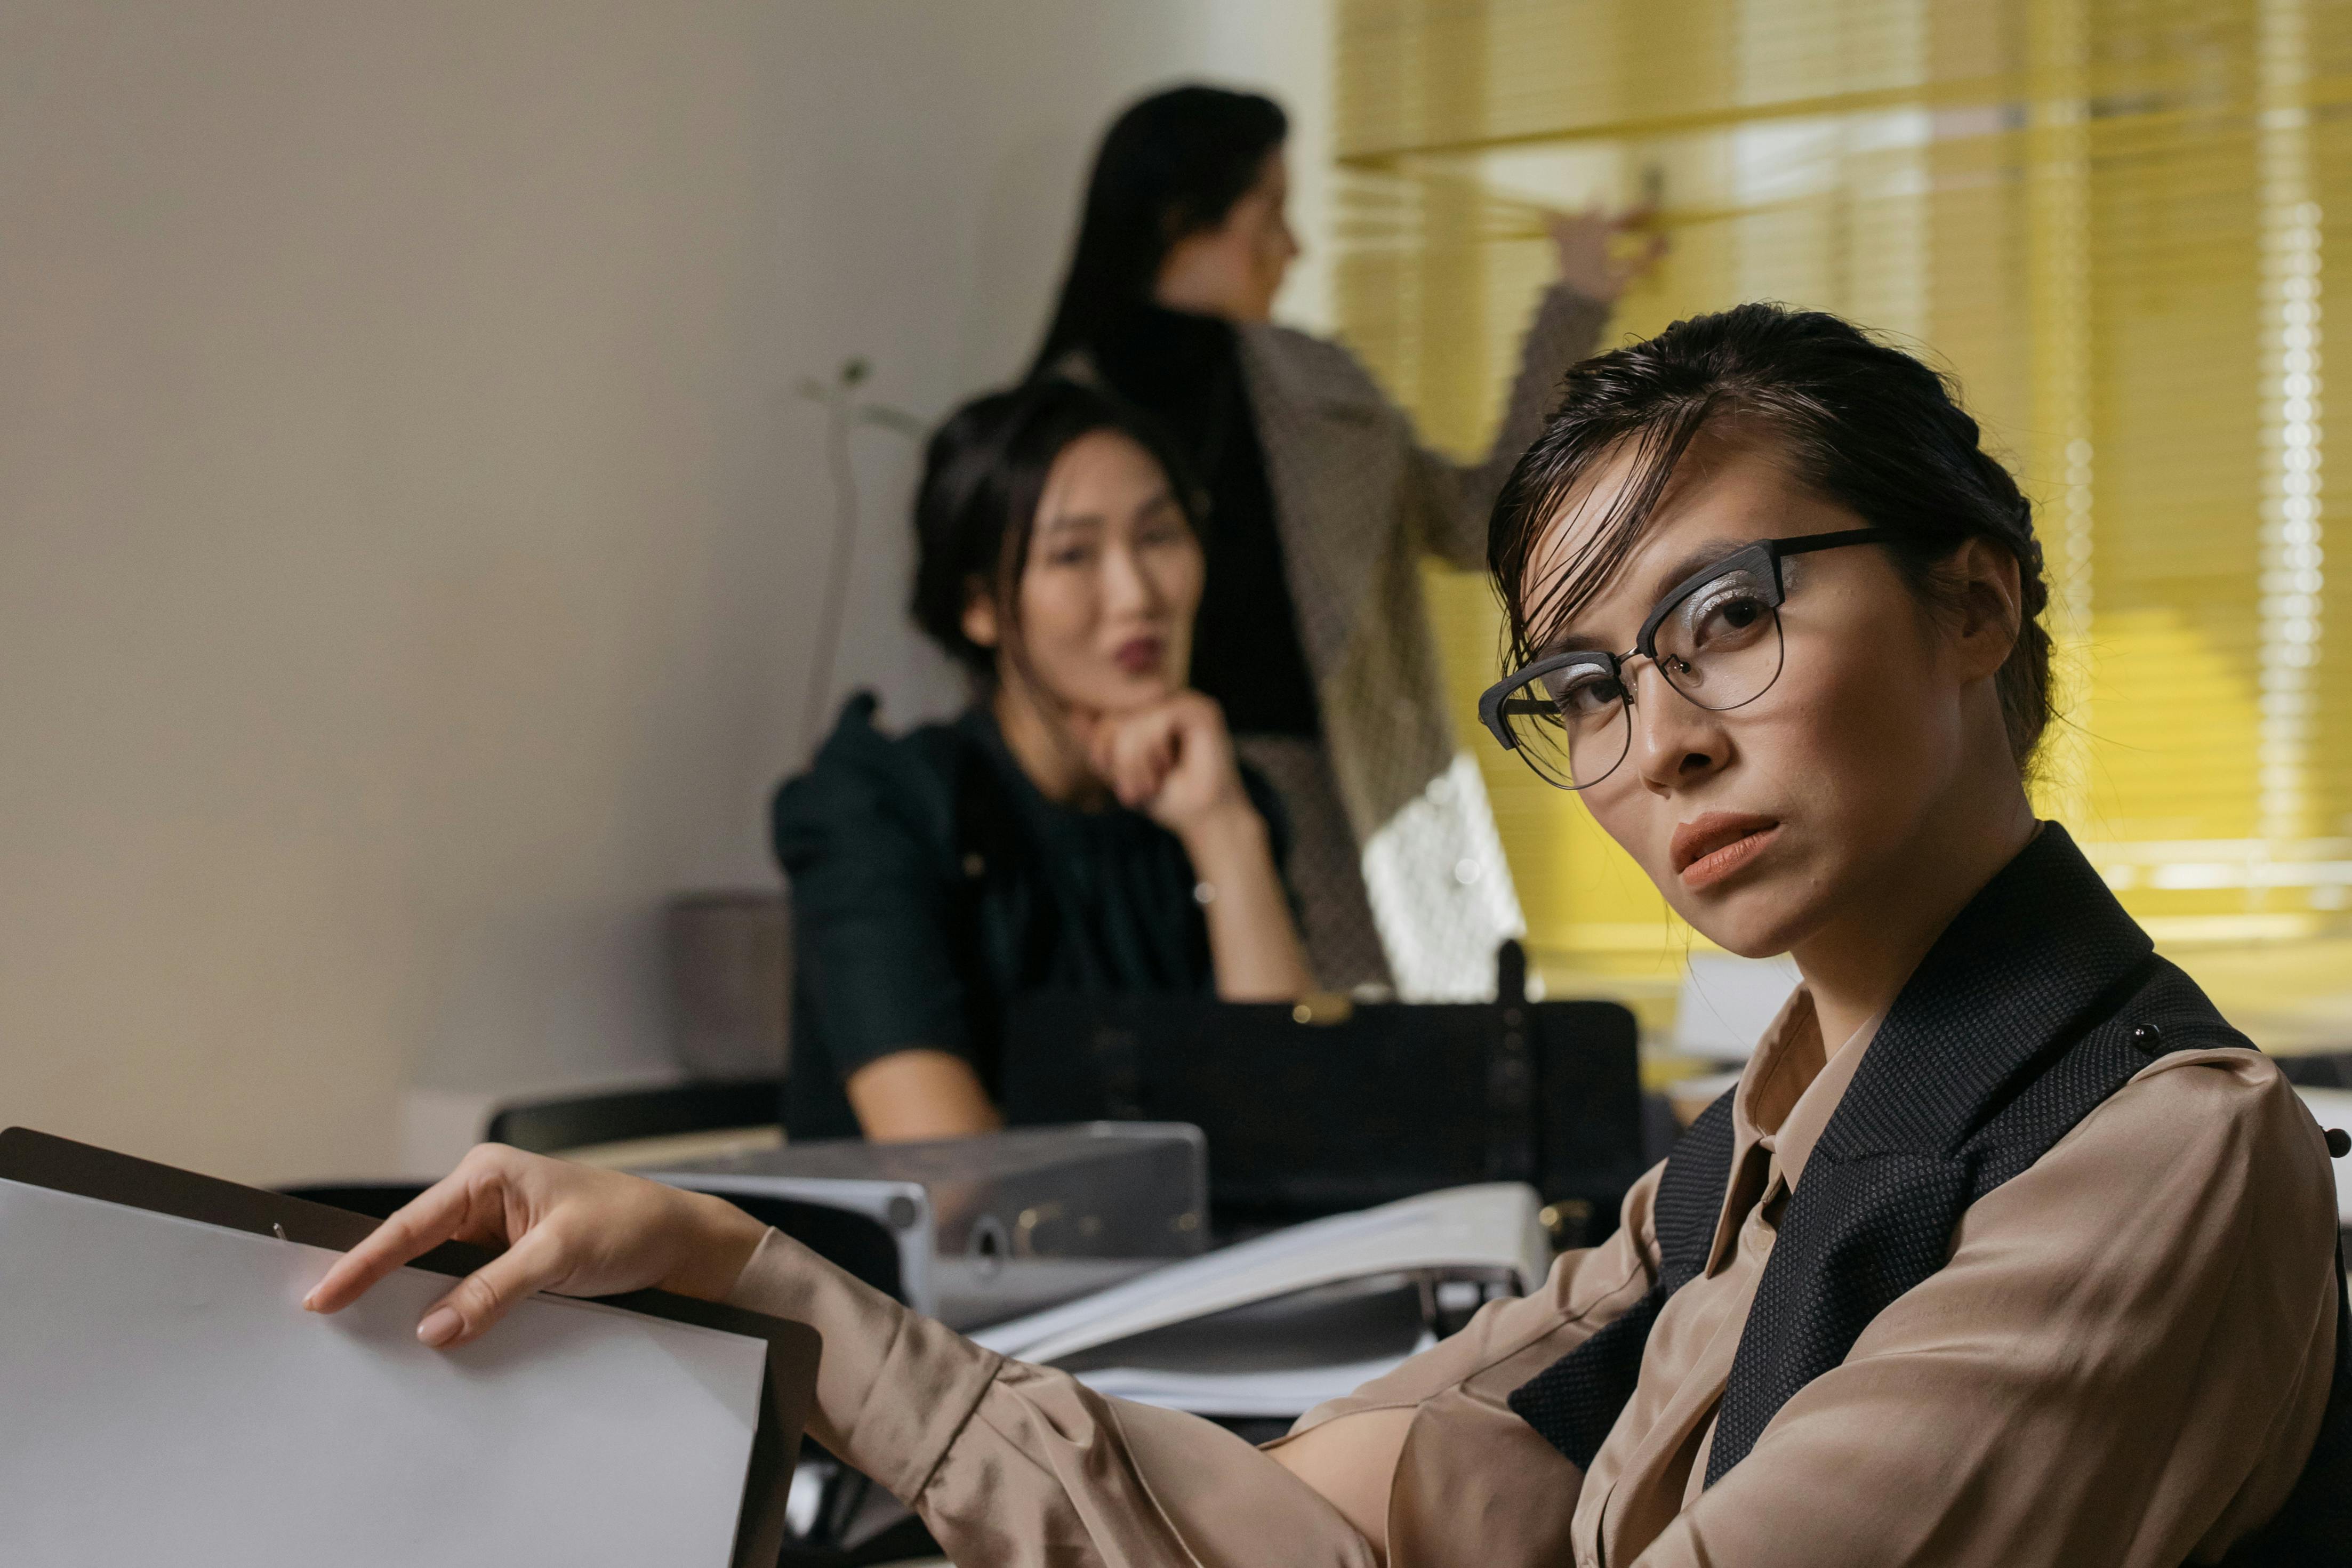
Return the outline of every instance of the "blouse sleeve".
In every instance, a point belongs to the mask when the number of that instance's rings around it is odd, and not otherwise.
[[[1277,1563],[1306,1568],[1380,1568],[1378,1554],[1328,1500],[1266,1453],[1202,1418],[1098,1395],[1061,1371],[1007,1360],[913,1312],[772,1231],[730,1294],[733,1304],[811,1323],[824,1336],[811,1435],[917,1511],[956,1562],[1052,1568],[1185,1568]],[[1485,1472],[1483,1492],[1508,1491],[1524,1516],[1465,1531],[1432,1520],[1392,1537],[1388,1568],[1548,1563],[1549,1552],[1483,1552],[1480,1545],[1532,1541],[1562,1540],[1580,1475],[1501,1406],[1510,1387],[1591,1333],[1646,1290],[1654,1249],[1645,1222],[1654,1171],[1627,1201],[1628,1226],[1603,1247],[1563,1255],[1537,1295],[1490,1305],[1465,1330],[1350,1396],[1308,1414],[1300,1434],[1368,1409],[1419,1409],[1397,1474],[1391,1515],[1429,1511],[1444,1477]]]
[[[773,821],[776,853],[791,882],[795,984],[805,988],[833,1070],[843,1078],[879,1057],[917,1046],[969,1055],[964,986],[954,961],[952,852],[952,780],[907,741],[892,741],[872,727],[873,698],[855,698],[809,771],[785,784],[775,798]]]
[[[1559,284],[1546,293],[1523,342],[1520,361],[1496,435],[1484,460],[1465,466],[1415,443],[1413,446],[1413,509],[1424,549],[1467,570],[1485,566],[1489,513],[1509,472],[1541,431],[1565,371],[1594,351],[1612,307]]]

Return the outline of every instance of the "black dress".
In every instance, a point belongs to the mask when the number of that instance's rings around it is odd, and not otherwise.
[[[992,1097],[1000,1082],[1003,1010],[1013,995],[1038,989],[1207,992],[1214,981],[1204,915],[1193,894],[1197,880],[1180,841],[1143,814],[1115,806],[1087,811],[1047,801],[1013,758],[985,706],[893,739],[874,727],[875,698],[854,696],[809,770],[781,787],[772,807],[775,851],[791,882],[794,960],[791,1052],[782,1120],[793,1140],[859,1134],[843,1084],[860,1066],[898,1051],[923,1046],[969,1060]],[[1243,782],[1268,824],[1278,867],[1286,849],[1286,827],[1270,786],[1244,766]]]

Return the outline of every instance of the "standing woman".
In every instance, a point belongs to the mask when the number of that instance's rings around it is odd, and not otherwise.
[[[2049,715],[2042,567],[2027,503],[1930,369],[1831,317],[1747,305],[1586,362],[1496,507],[1493,558],[1517,665],[1481,704],[1499,740],[1570,789],[1698,931],[1743,956],[1793,955],[1803,980],[1731,1090],[1630,1193],[1612,1239],[1562,1256],[1537,1294],[1486,1305],[1467,1327],[1257,1449],[1200,1418],[1099,1396],[1066,1372],[1003,1360],[864,1287],[719,1199],[487,1146],[335,1267],[313,1299],[332,1309],[388,1268],[451,1236],[514,1244],[419,1325],[427,1343],[462,1343],[531,1288],[592,1294],[656,1283],[813,1322],[825,1336],[812,1435],[919,1511],[958,1563],[1066,1568],[2337,1568],[2352,1560],[2352,1388],[2329,1144],[2281,1075],[2149,942],[2059,824],[2036,821],[2022,781]]]
[[[1535,435],[1562,371],[1592,350],[1615,299],[1635,270],[1611,260],[1612,224],[1590,215],[1556,225],[1561,280],[1542,298],[1490,456],[1466,469],[1429,450],[1346,348],[1270,323],[1272,303],[1298,249],[1286,221],[1286,116],[1275,102],[1255,95],[1187,85],[1138,101],[1113,123],[1097,157],[1069,272],[1033,373],[1094,377],[1153,413],[1174,433],[1210,494],[1204,529],[1207,567],[1192,666],[1192,685],[1222,706],[1240,752],[1275,781],[1293,818],[1292,879],[1302,898],[1309,957],[1327,987],[1392,982],[1410,998],[1476,992],[1497,941],[1519,929],[1519,915],[1476,767],[1460,756],[1422,592],[1419,559],[1432,553],[1466,570],[1483,565],[1486,515],[1507,472]]]

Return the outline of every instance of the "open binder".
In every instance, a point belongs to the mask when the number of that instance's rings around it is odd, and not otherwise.
[[[378,1221],[328,1207],[218,1180],[20,1128],[0,1130],[0,1198],[14,1193],[18,1212],[123,1222],[125,1216],[57,1203],[52,1195],[310,1248],[346,1250],[371,1232]],[[757,1346],[722,1344],[735,1364],[764,1364],[743,1487],[734,1521],[731,1568],[772,1568],[784,1538],[786,1490],[813,1395],[821,1341],[808,1325],[648,1290],[588,1304],[759,1343]],[[478,1249],[449,1243],[413,1261],[411,1268],[449,1276],[468,1274],[490,1256]],[[70,1253],[19,1254],[13,1261],[0,1244],[0,1270],[14,1269],[22,1291],[37,1270],[68,1270],[79,1261]],[[80,1391],[49,1386],[31,1391],[70,1416]],[[139,1509],[143,1476],[118,1477],[124,1509]],[[11,1422],[39,1419],[21,1396],[13,1402]],[[192,1249],[219,1244],[190,1230],[184,1244]],[[657,1351],[637,1358],[664,1372]],[[453,1384],[465,1382],[463,1368],[446,1375]],[[660,1330],[681,1344],[694,1337]],[[19,1373],[38,1383],[38,1369]]]

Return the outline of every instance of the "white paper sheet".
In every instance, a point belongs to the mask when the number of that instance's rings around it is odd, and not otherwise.
[[[1171,1371],[1146,1367],[1116,1367],[1076,1373],[1077,1380],[1098,1393],[1133,1402],[1213,1416],[1294,1420],[1316,1406],[1349,1394],[1402,1365],[1410,1356],[1399,1355],[1331,1365],[1292,1368],[1271,1372],[1213,1373]],[[1414,1354],[1437,1343],[1433,1339],[1416,1348]]]
[[[1367,1209],[1308,1221],[1169,1265],[1082,1299],[972,1333],[974,1342],[1007,1355],[1045,1364],[1161,1328],[1336,1282],[1422,1269],[1496,1268],[1516,1271],[1522,1292],[1535,1291],[1549,1272],[1552,1253],[1538,1219],[1539,1197],[1523,1183],[1491,1183],[1441,1189]]]
[[[401,1568],[479,1564],[487,1568],[724,1568],[730,1560],[761,1388],[764,1341],[553,1297],[527,1301],[483,1341],[451,1354],[419,1345],[414,1324],[451,1280],[403,1269],[334,1318],[305,1313],[298,1304],[336,1253],[0,1180],[0,1564],[46,1568]]]

